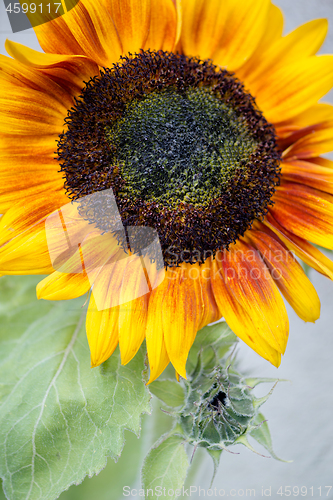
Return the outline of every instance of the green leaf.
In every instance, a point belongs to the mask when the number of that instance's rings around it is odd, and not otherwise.
[[[73,483],[79,484],[86,475],[97,474],[106,464],[106,457],[118,458],[124,445],[124,429],[140,434],[140,415],[150,411],[149,393],[142,380],[142,372],[144,368],[144,353],[142,349],[127,366],[120,366],[119,354],[115,353],[99,368],[90,369],[90,357],[85,331],[85,311],[82,307],[83,299],[60,302],[37,301],[35,293],[36,277],[9,277],[0,279],[0,406],[0,472],[7,497],[12,500],[53,500]]]
[[[154,445],[145,459],[142,471],[142,487],[146,493],[146,497],[153,496],[146,490],[153,490],[154,494],[163,492],[163,499],[168,500],[172,500],[177,497],[177,490],[180,490],[184,484],[189,464],[186,452],[184,446],[184,439],[182,436],[172,435],[158,444]]]
[[[175,380],[157,380],[148,385],[151,392],[168,406],[173,407],[179,407],[184,405],[185,400],[185,396],[184,391],[180,383]]]
[[[250,432],[250,435],[270,453],[273,458],[280,461],[287,462],[291,462],[289,461],[283,460],[278,457],[273,450],[271,437],[268,425],[263,415],[262,414],[258,414],[253,424],[258,426]]]

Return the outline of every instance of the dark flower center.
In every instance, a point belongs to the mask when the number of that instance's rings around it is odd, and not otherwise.
[[[124,58],[111,69],[104,69],[99,76],[89,81],[66,119],[68,130],[59,137],[58,154],[68,194],[72,200],[103,190],[112,188],[124,226],[149,226],[158,231],[166,267],[184,262],[202,262],[210,255],[236,241],[251,225],[253,220],[264,216],[279,181],[280,167],[280,155],[276,146],[275,131],[257,108],[253,98],[233,75],[216,67],[209,61],[203,61],[169,53],[144,52],[133,57]],[[98,223],[105,232],[109,229],[107,213],[99,215]]]

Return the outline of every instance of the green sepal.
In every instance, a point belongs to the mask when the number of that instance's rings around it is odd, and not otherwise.
[[[185,402],[185,395],[184,390],[181,384],[174,380],[156,380],[150,384],[149,387],[150,392],[163,402],[165,404],[170,407],[182,407]]]
[[[220,461],[220,458],[222,453],[222,449],[211,449],[207,448],[207,451],[211,457],[213,461],[214,466],[214,470],[213,475],[211,480],[210,489],[212,485],[216,476],[216,475]]]
[[[250,431],[250,435],[261,445],[269,452],[274,459],[287,463],[291,463],[293,461],[284,460],[278,457],[273,450],[271,437],[268,425],[263,415],[259,413],[253,423],[256,427]]]

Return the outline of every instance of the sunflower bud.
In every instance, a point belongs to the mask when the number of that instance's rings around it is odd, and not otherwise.
[[[235,443],[239,437],[244,435],[255,427],[252,423],[258,412],[258,401],[251,392],[251,388],[247,385],[242,376],[231,368],[225,368],[219,366],[209,373],[202,372],[188,387],[189,391],[187,402],[180,415],[180,423],[185,434],[191,444],[209,448],[224,448]]]

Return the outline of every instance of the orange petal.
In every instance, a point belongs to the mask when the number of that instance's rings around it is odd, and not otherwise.
[[[235,71],[245,63],[249,59],[256,49],[259,44],[266,29],[270,4],[270,0],[228,0],[222,4],[222,8],[228,9],[228,15],[223,33],[223,37],[213,55],[214,63],[226,68],[231,71]]]
[[[283,156],[286,159],[303,159],[316,157],[329,152],[333,150],[333,119],[331,122],[327,122],[306,128],[307,133],[305,134],[284,151]],[[299,133],[303,131],[300,129]]]
[[[333,196],[323,192],[298,184],[285,182],[277,188],[273,198],[275,204],[269,209],[276,220],[284,227],[298,236],[321,246],[329,248],[333,248],[333,228],[332,224],[333,210]]]
[[[262,231],[257,231],[252,229],[246,233],[246,237],[250,240],[254,247],[258,249],[271,273],[275,282],[286,299],[302,320],[306,321],[314,322],[320,317],[320,301],[318,296],[314,287],[290,251],[280,242],[274,237]]]
[[[12,134],[25,135],[39,134],[40,135],[48,135],[52,134],[57,135],[64,129],[64,119],[67,113],[67,108],[58,102],[59,101],[46,94],[30,89],[24,89],[11,87],[7,89],[2,86],[4,94],[0,96],[0,131],[5,134],[9,132]]]
[[[333,280],[333,262],[315,247],[313,246],[305,240],[293,234],[279,224],[277,220],[273,217],[271,213],[268,213],[264,221],[265,226],[266,226],[278,236],[281,241],[305,263],[322,274]]]
[[[119,36],[124,54],[130,53],[138,53],[145,45],[148,36],[150,23],[151,5],[150,0],[109,0],[108,2],[112,19]]]
[[[91,359],[91,366],[94,367],[98,366],[109,358],[116,348],[118,344],[118,307],[102,310],[103,311],[98,310],[93,295],[92,295],[90,299],[86,320],[86,329],[88,341],[90,349]]]
[[[181,43],[183,50],[186,55],[198,56],[202,59],[206,59],[211,58],[215,50],[221,42],[228,12],[226,4],[218,0],[183,0],[182,6],[183,10],[182,20]]]
[[[54,160],[54,170],[49,169],[45,169],[45,171],[30,172],[24,173],[9,169],[7,162],[2,165],[3,171],[0,170],[0,211],[3,213],[16,203],[23,199],[41,196],[43,197],[55,192],[64,190],[64,182],[61,175],[56,170],[58,166]]]
[[[148,37],[146,41],[144,49],[172,51],[176,43],[177,31],[177,12],[174,4],[172,0],[151,0],[150,24]]]
[[[294,160],[292,161],[285,161],[281,163],[282,171],[281,169],[284,181],[289,181],[295,183],[303,184],[328,193],[333,194],[333,170],[305,161]]]
[[[44,52],[53,54],[74,55],[84,55],[91,59],[101,66],[108,66],[117,61],[122,53],[122,47],[117,31],[119,27],[115,25],[115,21],[112,14],[111,7],[104,2],[97,3],[91,0],[81,0],[76,6],[65,14],[58,18],[40,25],[36,31],[37,38]]]
[[[33,69],[40,74],[47,76],[49,80],[52,80],[71,95],[77,95],[84,86],[84,82],[88,80],[99,73],[99,67],[95,62],[81,55],[70,55],[48,54],[36,51],[23,45],[7,40],[5,46],[8,53],[21,64],[21,71],[12,76],[18,80],[22,80],[22,72],[25,65],[25,71]]]

